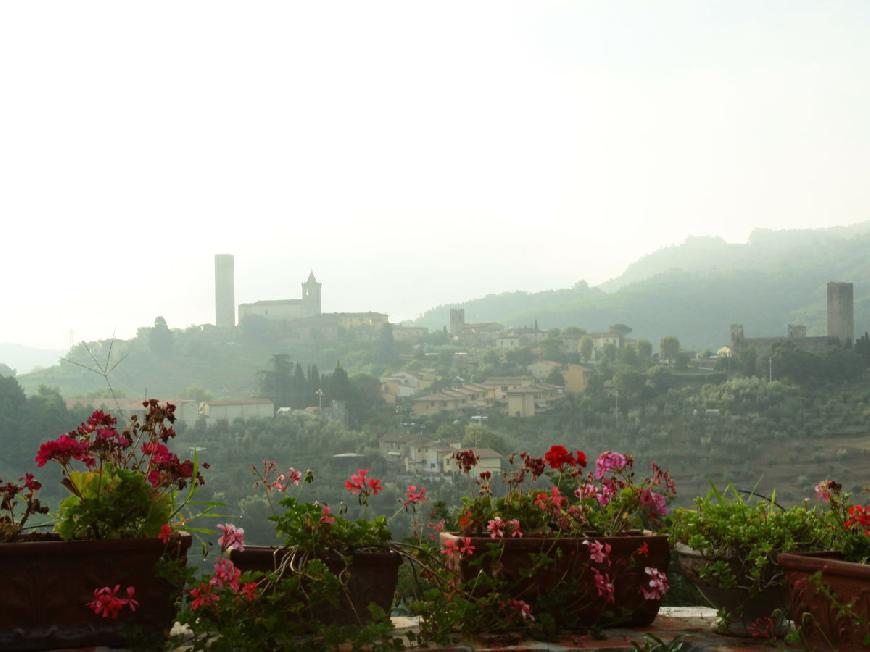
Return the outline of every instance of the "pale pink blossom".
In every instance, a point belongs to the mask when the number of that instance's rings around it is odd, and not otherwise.
[[[617,452],[605,451],[599,455],[596,462],[594,475],[596,479],[601,479],[607,472],[620,470],[626,466],[628,460],[625,455]]]
[[[518,538],[522,537],[523,533],[521,527],[519,519],[512,519],[507,522],[510,531],[511,537]]]
[[[596,563],[609,565],[610,562],[611,544],[607,543],[602,544],[602,543],[596,540],[590,541],[586,540],[582,543],[589,548],[589,555],[591,560]]]
[[[500,517],[496,517],[493,519],[488,521],[487,528],[491,538],[500,538],[504,537],[504,531],[505,523]]]
[[[234,525],[228,523],[226,524],[218,524],[216,527],[224,533],[219,537],[218,542],[224,552],[232,550],[244,551],[244,529],[235,527]]]
[[[650,580],[641,586],[641,591],[645,599],[650,600],[659,600],[665,595],[669,588],[668,578],[665,573],[653,567],[645,567],[645,573]]]

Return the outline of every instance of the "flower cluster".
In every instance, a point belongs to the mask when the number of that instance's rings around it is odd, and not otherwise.
[[[377,495],[382,491],[383,487],[381,480],[368,477],[369,469],[358,469],[351,477],[350,479],[345,481],[345,489],[354,495],[357,495],[361,504],[367,503],[368,496]]]
[[[586,454],[582,451],[577,451],[572,455],[563,445],[553,445],[544,455],[544,459],[550,468],[561,472],[564,468],[582,467],[586,467],[587,463]]]
[[[641,591],[645,599],[650,600],[659,600],[665,595],[669,588],[668,580],[666,574],[656,568],[647,566],[645,569],[645,575],[649,578],[642,587]]]
[[[217,527],[222,533],[217,542],[221,547],[222,551],[229,551],[233,550],[244,551],[244,529],[235,527],[234,525],[228,523],[226,524],[218,524]]]
[[[443,542],[442,553],[446,558],[452,561],[458,561],[463,557],[473,555],[475,548],[470,537],[463,537],[461,538],[451,538],[447,539]]]
[[[95,614],[104,618],[117,619],[121,611],[126,607],[131,611],[135,611],[139,605],[135,598],[135,587],[129,586],[125,590],[126,597],[119,597],[120,585],[116,585],[112,588],[107,586],[95,589],[93,593],[94,599],[86,604]]]
[[[238,601],[249,602],[256,600],[259,594],[259,584],[255,581],[242,582],[242,573],[228,556],[221,556],[215,563],[211,577],[200,582],[189,591],[190,603],[191,610],[195,611],[216,605],[224,597],[230,601]],[[244,529],[236,527],[232,524],[227,523],[216,526],[222,533],[218,540],[222,553],[226,555],[235,550],[244,552]]]

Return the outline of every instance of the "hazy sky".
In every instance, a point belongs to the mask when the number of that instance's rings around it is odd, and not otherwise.
[[[570,1],[304,2],[20,2],[0,3],[0,217],[2,228],[0,340],[60,349],[75,339],[130,335],[162,313],[172,327],[213,321],[213,253],[235,253],[237,301],[295,297],[311,268],[323,282],[324,311],[383,310],[396,320],[414,317],[429,306],[504,290],[567,287],[581,279],[600,284],[641,254],[705,233],[743,242],[754,227],[787,228],[835,225],[870,219],[870,2],[733,1]]]

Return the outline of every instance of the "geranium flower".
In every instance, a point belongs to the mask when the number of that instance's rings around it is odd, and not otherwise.
[[[639,501],[641,505],[645,507],[652,515],[656,517],[666,515],[668,511],[666,500],[664,496],[647,488],[641,490]]]
[[[603,544],[596,540],[590,541],[585,539],[582,543],[589,548],[589,555],[591,560],[596,563],[609,565],[610,561],[609,556],[612,548],[611,544],[607,543]]]
[[[609,451],[605,451],[599,455],[596,461],[596,466],[594,474],[596,479],[601,479],[607,472],[620,470],[626,466],[628,462],[628,458],[621,453]]]
[[[123,608],[126,607],[133,611],[135,611],[139,604],[135,599],[135,588],[132,586],[127,587],[126,592],[127,598],[119,597],[120,585],[116,585],[112,588],[107,586],[95,589],[93,592],[94,599],[90,602],[86,604],[95,614],[104,618],[109,618],[116,619]]]
[[[336,519],[331,515],[331,510],[328,505],[324,504],[321,509],[321,517],[319,521],[321,524],[330,525],[334,524]]]
[[[494,539],[504,537],[504,529],[505,523],[500,517],[496,517],[493,519],[489,520],[487,526],[487,530],[490,534],[490,537]]]
[[[409,485],[406,491],[403,506],[406,507],[410,505],[423,504],[426,500],[426,488],[420,487],[418,491],[417,485]]]
[[[218,602],[219,598],[213,591],[212,585],[208,583],[202,583],[197,587],[190,590],[190,595],[193,599],[190,606],[193,611],[197,611],[198,609],[212,605]]]
[[[163,544],[167,544],[169,540],[173,533],[173,529],[167,524],[161,525],[158,537]]]
[[[517,599],[511,599],[501,605],[507,607],[519,614],[523,620],[528,620],[534,623],[535,619],[533,615],[532,616],[530,605],[525,601]]]
[[[649,548],[648,543],[644,542],[636,551],[635,550],[636,554],[643,556],[647,556],[649,553]]]
[[[521,527],[519,519],[512,519],[507,522],[512,537],[517,538],[523,537],[523,533]]]
[[[209,584],[219,590],[228,586],[234,591],[239,591],[239,580],[241,572],[229,558],[222,557],[215,563],[213,577],[209,580]]]
[[[549,466],[555,470],[562,471],[564,467],[573,467],[578,466],[585,467],[587,463],[585,454],[581,451],[577,451],[572,455],[563,445],[552,445],[548,451],[544,454],[544,459]]]
[[[847,511],[849,518],[844,522],[844,526],[848,529],[850,529],[857,525],[861,529],[863,529],[865,535],[870,536],[870,504],[864,506],[858,504],[847,507]]]
[[[666,574],[653,567],[645,567],[645,573],[650,579],[646,584],[641,586],[641,592],[646,600],[659,600],[665,595],[669,588],[668,578]]]
[[[524,468],[530,472],[533,480],[539,478],[544,472],[546,467],[544,458],[534,457],[525,452],[521,452],[520,456],[523,461]]]
[[[258,584],[254,581],[242,584],[240,588],[240,594],[247,600],[251,602],[257,599],[257,590]]]
[[[450,559],[457,560],[461,559],[464,555],[470,555],[476,550],[470,537],[465,537],[460,539],[449,539],[445,541],[441,552]]]
[[[89,455],[90,445],[89,441],[81,441],[72,437],[68,434],[64,434],[56,439],[42,443],[39,448],[35,459],[37,466],[42,467],[49,461],[56,461],[62,465],[66,465],[73,459],[83,462],[90,467],[96,463],[93,457]]]
[[[614,584],[607,574],[602,573],[596,568],[592,566],[592,571],[596,589],[598,596],[604,598],[605,602],[610,603],[615,602],[615,591]]]
[[[816,494],[817,499],[823,502],[830,502],[834,494],[839,494],[843,487],[838,483],[832,480],[824,480],[815,485],[814,489]]]
[[[469,449],[470,450],[458,451],[453,454],[453,457],[461,471],[468,474],[472,468],[479,462],[479,457],[473,450]]]
[[[218,542],[223,551],[235,550],[244,551],[244,529],[235,527],[234,525],[228,523],[226,524],[218,524],[216,527],[224,533],[219,537]]]

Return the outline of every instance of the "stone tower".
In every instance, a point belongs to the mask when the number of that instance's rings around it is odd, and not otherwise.
[[[322,284],[317,281],[312,270],[307,280],[302,285],[302,301],[306,317],[321,316],[321,290]]]
[[[464,309],[450,309],[450,317],[449,330],[451,335],[459,335],[464,328],[465,322],[465,313]]]
[[[827,287],[827,335],[833,337],[837,337],[842,346],[850,347],[853,343],[854,331],[853,288],[853,283],[828,282]]]
[[[233,328],[235,324],[234,279],[234,257],[230,254],[216,254],[215,259],[215,325],[220,328]]]

